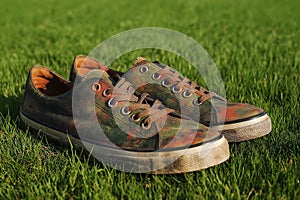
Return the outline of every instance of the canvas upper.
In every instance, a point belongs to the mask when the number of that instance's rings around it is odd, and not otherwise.
[[[74,61],[71,72],[70,79],[72,81],[76,80],[77,75],[82,76],[90,70],[99,68],[106,71],[112,75],[118,74],[125,77],[130,82],[133,84],[139,93],[147,92],[155,99],[159,99],[164,104],[173,109],[178,113],[187,114],[188,117],[206,125],[231,124],[237,123],[253,119],[261,116],[266,115],[265,111],[255,106],[244,103],[236,103],[230,102],[213,92],[209,91],[186,78],[170,67],[158,62],[151,62],[141,57],[136,60],[132,68],[126,73],[116,71],[108,68],[95,59],[84,56],[77,56]],[[184,109],[185,113],[181,113]]]

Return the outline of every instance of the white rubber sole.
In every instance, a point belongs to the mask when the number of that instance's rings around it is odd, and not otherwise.
[[[261,137],[270,133],[272,129],[272,125],[270,117],[266,114],[265,115],[246,121],[232,124],[228,124],[217,126],[216,127],[219,131],[223,131],[222,132],[228,141],[229,142],[239,142],[253,139]]]
[[[45,126],[30,119],[20,112],[21,120],[30,127],[45,134],[48,137],[59,142],[69,144],[69,140],[76,149],[86,148],[84,149],[91,153],[99,161],[118,170],[127,172],[136,173],[167,174],[189,172],[204,169],[221,163],[225,161],[229,158],[229,146],[227,141],[224,136],[217,140],[203,144],[199,146],[179,150],[161,151],[149,152],[127,151],[122,149],[112,148],[105,146],[93,144],[89,142],[82,141],[67,134]]]

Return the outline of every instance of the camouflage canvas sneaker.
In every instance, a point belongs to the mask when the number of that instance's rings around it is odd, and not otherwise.
[[[238,142],[258,138],[271,132],[271,120],[265,111],[255,106],[244,103],[236,103],[230,102],[214,93],[209,91],[186,78],[181,75],[175,70],[170,67],[158,62],[150,62],[145,59],[140,57],[135,61],[133,66],[130,70],[130,76],[126,76],[126,79],[133,84],[139,93],[148,92],[153,98],[158,99],[164,104],[173,109],[178,113],[182,113],[183,109],[188,117],[203,124],[213,126],[219,129],[225,136],[229,142]],[[74,60],[69,80],[74,81],[77,75],[82,76],[92,69],[101,69],[112,75],[118,74],[123,77],[124,72],[118,72],[108,68],[101,64],[98,60],[81,55],[79,55]]]
[[[78,149],[85,147],[88,151],[92,151],[94,157],[104,163],[119,170],[130,172],[161,173],[179,173],[198,170],[219,164],[229,158],[229,150],[227,141],[220,132],[210,129],[204,125],[190,120],[182,119],[176,115],[173,109],[167,107],[157,100],[150,100],[149,94],[143,93],[138,96],[134,94],[134,90],[131,83],[122,78],[115,82],[104,70],[90,70],[81,78],[80,82],[73,83],[65,80],[54,72],[45,67],[37,66],[30,69],[20,110],[20,119],[32,129],[41,132],[50,138],[60,142],[67,143],[71,142]]]

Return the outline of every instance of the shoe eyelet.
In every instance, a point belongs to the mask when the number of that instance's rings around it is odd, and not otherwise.
[[[111,108],[116,106],[118,104],[117,100],[113,105],[113,102],[114,98],[110,98],[112,99],[109,99],[108,103],[107,103],[110,108],[111,106]]]
[[[145,73],[149,71],[147,70],[149,70],[147,65],[142,65],[139,69],[139,70],[141,73]]]
[[[194,99],[193,104],[198,106],[199,105],[200,105],[204,102],[199,101],[199,98],[195,98],[197,99]]]
[[[170,84],[165,78],[163,81],[162,79],[161,85],[165,87],[171,86],[170,85]]]
[[[151,128],[151,123],[150,123],[146,125],[144,125],[146,124],[142,122],[141,125],[142,129],[147,130]]]
[[[179,88],[179,89],[175,86],[172,87],[172,92],[175,93],[180,93],[182,90],[182,88]]]
[[[136,122],[140,121],[140,117],[137,117],[136,113],[135,115],[134,113],[131,117],[132,120]]]
[[[110,96],[112,94],[108,93],[108,90],[110,89],[106,88],[107,89],[103,90],[103,93],[102,93],[104,97]]]
[[[96,92],[100,90],[101,89],[101,85],[98,83],[93,83],[91,87],[92,91]]]
[[[129,115],[131,112],[128,107],[129,106],[124,106],[126,107],[122,107],[121,112],[122,115]]]
[[[191,97],[192,93],[188,90],[185,90],[182,94],[183,97],[186,98]]]
[[[152,78],[153,80],[157,80],[160,79],[161,75],[157,74],[159,73],[154,73],[153,75],[152,73]]]

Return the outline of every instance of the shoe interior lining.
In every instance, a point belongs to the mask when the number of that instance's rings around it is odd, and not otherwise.
[[[31,69],[31,76],[34,87],[35,87],[41,92],[46,95],[51,96],[56,96],[64,93],[72,88],[72,84],[67,82],[62,78],[50,71],[46,68],[41,67],[39,68],[35,68]]]
[[[83,77],[87,74],[90,70],[99,69],[106,71],[109,69],[105,67],[105,66],[93,59],[88,58],[84,56],[81,56],[76,58],[75,66],[78,74]]]
[[[111,76],[115,75],[116,74],[122,75],[124,73],[116,71],[109,68],[105,66],[101,63],[98,61],[93,59],[86,56],[77,56],[75,62],[75,67],[78,74],[79,75],[83,77],[91,70],[98,69],[105,71]]]

